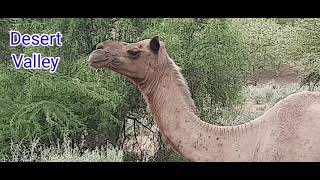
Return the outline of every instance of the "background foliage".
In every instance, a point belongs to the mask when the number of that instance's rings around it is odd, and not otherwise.
[[[145,105],[141,96],[137,89],[124,78],[110,71],[102,72],[96,72],[87,67],[87,57],[97,43],[106,40],[118,40],[132,42],[159,35],[166,44],[170,56],[182,69],[203,119],[214,124],[224,109],[237,105],[242,97],[239,94],[246,83],[252,76],[267,68],[279,68],[282,64],[291,63],[299,64],[303,67],[304,83],[313,82],[315,87],[320,78],[320,30],[320,19],[201,19],[197,18],[181,19],[153,19],[133,18],[129,19],[115,18],[102,19],[98,18],[69,18],[63,19],[57,18],[51,19],[7,18],[0,20],[0,155],[9,154],[10,143],[26,143],[37,137],[40,143],[48,146],[54,144],[66,135],[70,136],[75,142],[80,142],[84,131],[87,139],[87,148],[93,148],[109,143],[122,148],[125,141],[147,127],[151,128],[153,124],[145,110]],[[60,31],[63,35],[63,47],[9,47],[9,30],[17,30],[22,33],[54,33]],[[57,56],[61,57],[57,72],[53,75],[46,71],[38,70],[15,70],[9,53],[24,53],[30,56],[34,51],[47,56]],[[161,144],[158,150],[158,160],[166,160],[163,156],[165,150]],[[134,124],[130,123],[132,119],[136,120]]]

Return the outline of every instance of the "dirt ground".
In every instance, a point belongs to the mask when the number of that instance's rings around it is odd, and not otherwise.
[[[248,84],[251,85],[263,88],[263,87],[272,85],[271,86],[275,88],[279,88],[292,84],[299,84],[301,81],[301,76],[302,68],[296,65],[288,64],[286,64],[281,66],[278,70],[274,69],[265,69],[258,72],[256,74],[253,78],[250,79]],[[262,113],[266,111],[272,107],[274,105],[270,102],[260,103],[258,103],[252,100],[247,101],[243,103],[243,108],[254,112]]]
[[[253,81],[258,85],[262,86],[271,84],[280,86],[295,83],[299,83],[301,79],[301,76],[302,68],[296,65],[290,64],[286,64],[281,66],[278,70],[274,69],[266,69],[258,71],[250,81],[252,82]]]

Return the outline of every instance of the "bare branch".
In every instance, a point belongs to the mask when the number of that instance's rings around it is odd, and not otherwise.
[[[136,130],[136,126],[135,121],[136,123],[135,119],[133,123],[134,129],[134,136],[136,140],[136,142],[140,151],[140,157],[142,158],[143,157],[142,154],[143,153],[140,145],[137,138]]]
[[[128,115],[127,117],[130,119],[135,121],[141,125],[145,128],[149,130],[150,132],[155,133],[152,129],[149,129],[151,128],[145,125],[136,118],[132,116]]]

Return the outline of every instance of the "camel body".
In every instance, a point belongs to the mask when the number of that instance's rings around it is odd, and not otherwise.
[[[192,161],[225,161],[229,162],[234,161],[320,161],[320,92],[302,92],[291,95],[276,104],[263,115],[252,121],[247,123],[235,126],[218,126],[207,123],[201,120],[197,115],[197,109],[192,98],[186,81],[182,75],[179,68],[169,56],[166,51],[165,44],[156,37],[131,44],[123,42],[104,42],[97,45],[97,49],[91,53],[89,60],[90,66],[96,69],[107,68],[127,77],[142,93],[147,104],[162,135],[163,141],[172,147],[175,151],[186,159]]]

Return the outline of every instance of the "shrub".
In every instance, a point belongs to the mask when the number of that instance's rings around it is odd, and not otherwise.
[[[34,139],[28,144],[23,143],[23,144],[11,142],[10,153],[2,157],[1,161],[18,162],[123,162],[123,152],[112,146],[107,146],[97,147],[92,150],[83,148],[85,141],[81,142],[81,144],[72,143],[71,139],[66,136],[64,136],[63,142],[60,144],[59,142],[55,145],[46,146],[39,144],[39,139]]]

